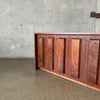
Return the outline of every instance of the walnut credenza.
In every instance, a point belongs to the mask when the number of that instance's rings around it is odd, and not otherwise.
[[[91,88],[96,90],[100,91],[100,33],[34,33],[35,47],[35,69],[40,69],[56,75],[64,78],[69,80],[80,84]]]

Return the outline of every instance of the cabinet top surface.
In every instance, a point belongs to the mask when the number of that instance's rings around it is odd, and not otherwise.
[[[53,35],[55,34],[62,35],[100,35],[100,33],[33,33],[36,34],[40,34],[43,35],[41,34],[47,35],[51,35],[49,34]]]

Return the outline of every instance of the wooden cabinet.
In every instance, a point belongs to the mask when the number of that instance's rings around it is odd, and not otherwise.
[[[55,33],[48,33],[50,34],[44,33],[35,33],[35,67],[36,69],[39,68],[43,70],[54,74],[72,81],[89,87],[100,91],[100,34],[98,33],[83,33],[85,34],[79,33],[74,34],[70,33],[61,33],[63,34]]]

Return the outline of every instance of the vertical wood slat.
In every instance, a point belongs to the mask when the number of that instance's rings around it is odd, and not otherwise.
[[[48,36],[45,36],[44,39],[44,67],[47,68],[48,68]]]
[[[44,38],[40,37],[38,37],[38,61],[39,67],[44,66]]]
[[[80,40],[78,39],[72,39],[72,43],[71,56],[71,76],[78,78],[79,78],[79,74],[80,72],[79,73],[80,69],[79,71],[80,67],[79,63],[80,49]]]
[[[57,74],[58,70],[58,38],[56,37],[54,37],[54,70]]]
[[[86,83],[87,81],[87,74],[88,60],[89,46],[89,39],[85,37],[83,37],[82,40],[82,45],[81,54],[81,58],[80,71],[80,79],[81,81]]]
[[[89,57],[88,70],[88,81],[92,83],[97,84],[97,73],[98,65],[98,61],[99,47],[99,40],[90,40],[89,53]]]
[[[58,71],[61,73],[65,73],[65,39],[61,39],[63,38],[59,39],[58,40]]]
[[[68,37],[67,35],[66,39],[65,43],[66,41],[65,46],[65,73],[67,77],[68,75],[69,69],[68,71],[69,67],[69,63],[68,52],[69,51],[68,48],[69,48],[68,45]]]
[[[69,73],[67,73],[68,77],[71,77],[71,51],[72,47],[71,49],[72,41],[72,37],[69,36],[68,43],[69,43],[68,46],[68,53],[69,63],[67,71],[68,70],[67,72]]]
[[[97,83],[100,88],[100,39],[99,41],[99,49],[98,62],[98,75],[97,80],[98,78],[98,83]]]
[[[53,47],[54,42],[53,44],[53,38],[48,38],[48,67],[51,71],[53,68],[53,59],[54,61],[53,57],[54,58],[53,52],[54,48],[53,50],[54,45]]]

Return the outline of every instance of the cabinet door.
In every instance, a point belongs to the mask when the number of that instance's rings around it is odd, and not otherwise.
[[[53,36],[45,35],[38,35],[38,61],[39,67],[42,67],[52,70],[54,69],[54,41]]]
[[[38,66],[39,68],[44,66],[44,36],[38,35]]]
[[[65,73],[65,39],[63,38],[59,38],[58,41],[58,71],[61,73]]]
[[[87,78],[88,82],[90,82],[94,84],[97,84],[98,82],[98,78],[97,80],[98,76],[98,66],[99,68],[98,64],[99,50],[99,40],[90,40],[89,49],[88,63],[88,74]]]
[[[68,36],[60,35],[59,35],[55,37],[54,40],[54,70],[58,73],[62,74],[66,74],[67,76],[68,72]]]
[[[81,51],[81,39],[79,38],[70,37],[69,40],[69,49],[70,47],[69,52],[70,52],[69,59],[70,75],[71,77],[75,78],[79,78],[80,76],[80,65]]]
[[[48,43],[48,49],[47,47],[48,53],[48,69],[53,70],[54,68],[54,38],[52,36],[48,36],[48,40],[46,41],[48,41],[47,45]]]

